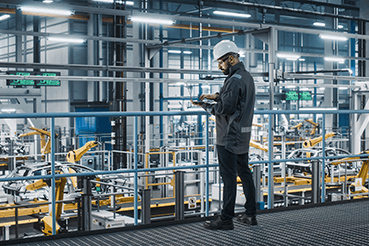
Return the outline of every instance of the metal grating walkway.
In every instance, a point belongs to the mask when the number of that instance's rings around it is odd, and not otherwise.
[[[191,246],[198,245],[320,245],[369,245],[369,200],[354,202],[342,204],[268,213],[258,215],[258,226],[249,226],[235,221],[235,229],[230,231],[215,231],[207,230],[202,227],[203,222],[199,222],[135,230],[131,230],[76,237],[55,239],[51,241],[34,242],[19,244],[16,245],[38,245],[42,246],[55,245],[71,246],[76,245],[100,246],[107,245],[187,245]]]

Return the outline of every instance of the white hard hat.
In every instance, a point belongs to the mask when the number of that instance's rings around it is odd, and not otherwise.
[[[217,60],[228,53],[238,53],[239,51],[239,50],[235,43],[229,40],[222,40],[214,46],[213,52],[214,60],[215,61]]]

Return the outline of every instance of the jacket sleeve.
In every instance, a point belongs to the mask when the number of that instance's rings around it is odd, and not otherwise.
[[[215,104],[204,103],[202,106],[207,112],[213,115],[231,115],[235,112],[237,105],[239,97],[240,82],[238,78],[232,78],[223,86],[226,86],[225,90],[219,95],[217,99]]]

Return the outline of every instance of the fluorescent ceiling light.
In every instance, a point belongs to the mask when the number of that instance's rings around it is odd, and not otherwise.
[[[305,59],[303,58],[299,58],[299,61],[305,61]]]
[[[332,57],[324,57],[324,60],[327,61],[337,62],[341,63],[345,62],[345,59],[344,58]]]
[[[339,36],[332,35],[320,34],[320,37],[323,39],[332,40],[343,41],[347,41],[348,39],[347,37]]]
[[[30,12],[35,13],[46,14],[59,15],[68,16],[73,14],[73,11],[67,10],[50,8],[46,8],[30,6],[21,6],[20,8],[22,12]]]
[[[292,59],[296,60],[300,58],[302,56],[293,54],[285,53],[279,53],[278,52],[277,57],[282,58]]]
[[[325,23],[319,22],[314,22],[313,24],[314,26],[325,27]]]
[[[341,25],[336,26],[339,28],[337,29],[340,29],[345,28],[343,27],[345,26]]]
[[[6,20],[6,19],[10,18],[10,15],[6,14],[1,16],[0,17],[0,21]]]
[[[249,14],[245,14],[232,12],[222,11],[213,11],[213,14],[218,15],[228,16],[237,17],[245,18],[249,18],[252,16]]]
[[[181,51],[179,50],[168,50],[168,53],[175,54],[181,54]]]
[[[129,1],[115,0],[115,3],[119,4],[123,4],[127,5],[132,6],[134,5],[134,1]],[[114,0],[93,0],[93,2],[109,3],[111,4],[114,3]]]
[[[43,0],[43,3],[52,3],[54,1],[52,0]]]
[[[183,54],[192,54],[192,51],[183,51]]]
[[[299,58],[290,57],[287,57],[286,60],[295,61]]]
[[[131,16],[130,19],[133,22],[139,22],[152,24],[156,24],[171,25],[175,22],[174,21],[169,19],[160,19],[152,17],[136,16]]]
[[[54,37],[49,37],[47,38],[49,41],[60,42],[73,43],[80,44],[85,42],[86,41],[85,39],[75,38],[70,38]]]
[[[15,113],[16,111],[16,109],[1,109],[1,112],[6,113]]]

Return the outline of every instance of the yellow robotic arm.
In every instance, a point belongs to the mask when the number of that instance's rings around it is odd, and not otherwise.
[[[317,129],[319,125],[319,124],[314,122],[313,119],[306,119],[305,121],[309,123],[314,127],[310,134],[310,135],[314,135],[315,134]]]
[[[18,137],[20,138],[22,137],[36,135],[40,135],[41,141],[40,146],[41,144],[41,153],[43,154],[47,154],[51,152],[51,140],[50,142],[51,136],[51,132],[47,131],[44,127],[44,129],[40,129],[33,127],[28,128],[35,131],[19,135]],[[48,138],[47,143],[45,137],[48,136]],[[55,134],[55,137],[59,136],[57,135],[59,134]]]
[[[250,146],[261,150],[265,152],[268,152],[268,148],[265,147],[257,143],[252,140],[250,140]]]
[[[97,146],[98,144],[98,142],[94,141],[90,141],[85,144],[85,145],[80,148],[76,150],[69,151],[67,155],[67,161],[73,163],[74,163],[80,160],[83,155],[92,148]]]
[[[367,179],[369,166],[369,160],[364,160],[359,172],[356,176],[355,178],[361,178],[361,179],[364,183],[366,179]],[[332,165],[338,165],[342,163],[348,163],[357,161],[361,159],[360,157],[347,157],[349,158],[345,158],[331,162]],[[363,186],[361,191],[357,191],[355,192],[353,188],[352,191],[353,189],[352,193],[367,193],[368,191],[368,189],[364,187]],[[369,154],[369,150],[367,150],[360,153],[361,154]],[[355,181],[354,183],[349,186],[354,188],[356,186]],[[365,157],[366,159],[368,158],[366,157]]]
[[[297,128],[299,131],[303,125],[303,122],[300,122],[300,123],[296,125],[291,127],[291,129],[293,129]]]
[[[67,178],[63,177],[61,178],[56,180],[55,183],[56,193],[55,191],[56,197],[55,201],[59,201],[63,200],[64,194],[64,188],[66,183],[66,179]],[[42,230],[45,235],[52,235],[52,212],[48,215],[41,219],[41,221],[44,225]],[[46,182],[42,179],[39,180],[26,186],[27,191],[28,190],[35,190],[39,189],[43,187],[50,186],[50,182]],[[56,221],[60,219],[62,212],[63,203],[56,203],[56,215],[55,213]],[[56,222],[56,228],[55,228],[57,233],[59,232],[60,228],[59,224]]]
[[[305,140],[303,144],[303,147],[306,148],[313,147],[317,144],[321,142],[322,142],[323,138],[322,136],[318,137],[313,139]],[[330,133],[329,133],[325,135],[325,139],[331,138],[332,137],[336,135],[334,134],[336,133],[332,132]]]

